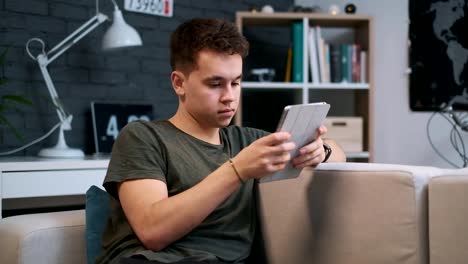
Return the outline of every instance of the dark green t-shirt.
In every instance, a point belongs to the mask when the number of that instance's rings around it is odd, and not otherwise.
[[[114,144],[108,170],[103,185],[112,197],[111,202],[112,212],[103,236],[103,254],[98,258],[97,263],[116,263],[120,257],[138,254],[145,255],[148,259],[166,262],[178,261],[183,259],[198,260],[218,259],[229,262],[239,262],[248,257],[255,230],[255,219],[256,215],[253,191],[253,179],[244,184],[216,209],[197,227],[188,234],[162,250],[157,252],[145,249],[130,226],[125,216],[118,200],[117,183],[132,179],[156,179],[166,182],[169,196],[173,196],[190,188],[202,180],[231,157],[260,137],[265,136],[267,132],[255,129],[232,126],[220,130],[220,136],[223,144],[216,145],[205,142],[183,132],[167,121],[157,121],[149,122],[137,121],[129,124],[121,131],[118,138]]]

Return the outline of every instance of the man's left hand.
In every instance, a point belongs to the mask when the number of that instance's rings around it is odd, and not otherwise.
[[[321,137],[323,135],[327,132],[327,128],[323,125],[318,128],[316,137],[314,139],[311,143],[299,149],[298,155],[292,160],[292,162],[295,168],[314,167],[321,163],[325,158],[325,153],[323,145],[323,141]]]

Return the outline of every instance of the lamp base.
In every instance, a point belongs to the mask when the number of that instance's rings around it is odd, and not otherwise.
[[[38,156],[46,158],[84,158],[84,152],[80,149],[71,148],[67,148],[53,147],[54,148],[49,148],[41,149],[38,154]]]
[[[58,141],[56,145],[54,147],[42,149],[39,151],[38,156],[46,158],[84,158],[84,153],[81,149],[73,148],[68,147],[68,146],[65,141],[64,132],[64,127],[68,128],[69,129],[70,125],[68,120],[67,122],[63,122],[61,126],[60,127],[58,135]]]

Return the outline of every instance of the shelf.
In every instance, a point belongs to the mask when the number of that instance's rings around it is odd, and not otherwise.
[[[281,88],[296,89],[300,89],[304,88],[302,83],[295,83],[275,82],[242,82],[241,84],[242,88],[254,88],[261,89],[266,88],[264,89]]]
[[[307,86],[310,89],[334,89],[353,90],[368,90],[369,88],[369,84],[367,83],[321,83],[317,84],[313,83],[308,83]]]
[[[363,152],[347,152],[345,153],[347,158],[350,159],[368,159],[369,157],[369,152],[365,152],[367,151]]]
[[[237,17],[238,21],[242,21],[242,26],[262,26],[285,25],[289,25],[293,21],[302,20],[304,17],[314,21],[315,24],[319,24],[328,27],[347,27],[360,26],[363,24],[367,24],[371,17],[363,15],[349,14],[341,14],[333,16],[328,14],[320,13],[296,13],[286,12],[264,13],[241,12],[237,12]]]
[[[302,83],[298,83],[288,82],[290,83],[282,82],[242,82],[242,88],[247,88],[247,89],[251,88],[260,89],[271,89],[278,88],[285,89],[283,88],[292,89],[302,89],[305,85]],[[306,84],[307,88],[312,89],[334,89],[351,90],[369,90],[369,83],[321,83],[317,84],[313,83]]]

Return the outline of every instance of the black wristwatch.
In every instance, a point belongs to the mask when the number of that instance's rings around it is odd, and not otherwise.
[[[328,144],[324,143],[323,144],[324,151],[325,153],[325,157],[323,161],[321,162],[326,162],[329,158],[331,156],[332,150],[330,146]]]

